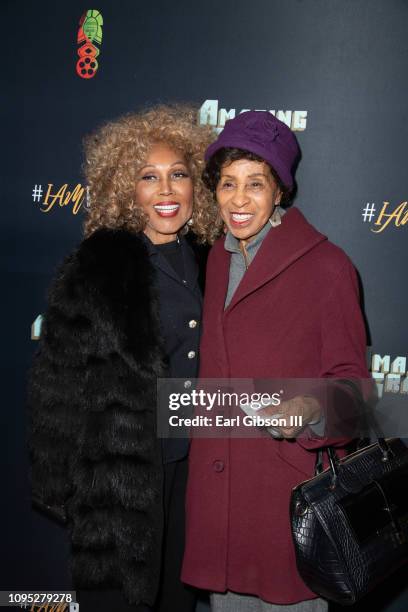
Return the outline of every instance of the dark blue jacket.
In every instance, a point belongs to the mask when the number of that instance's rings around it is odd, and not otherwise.
[[[199,352],[199,345],[201,333],[202,291],[202,278],[201,274],[204,263],[203,251],[194,244],[193,240],[180,236],[179,241],[183,259],[185,279],[180,277],[166,258],[147,237],[143,235],[144,242],[147,246],[150,259],[155,271],[155,278],[154,285],[158,293],[159,310],[161,330],[165,343],[165,350],[167,359],[168,377],[185,380],[174,387],[174,389],[191,388],[191,380],[198,376]],[[184,430],[185,438],[171,437],[173,431],[169,430],[169,438],[163,438],[162,444],[163,454],[163,462],[167,463],[181,459],[187,456],[189,447],[188,432]],[[178,430],[173,433],[179,437],[182,433]],[[168,413],[163,415],[163,420],[167,419]]]

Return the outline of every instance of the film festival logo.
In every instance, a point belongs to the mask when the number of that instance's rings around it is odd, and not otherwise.
[[[408,202],[406,201],[400,203],[393,207],[390,202],[384,201],[382,207],[379,209],[376,204],[367,202],[363,208],[362,217],[364,223],[368,223],[375,226],[370,228],[373,233],[380,233],[390,227],[400,228],[404,226],[408,223]]]
[[[76,71],[79,77],[86,79],[94,78],[99,66],[97,59],[100,53],[100,49],[95,44],[101,45],[102,41],[102,31],[103,19],[101,13],[97,10],[92,9],[87,11],[81,16],[77,38],[78,45],[80,45],[77,52],[79,57],[76,66]]]
[[[71,187],[67,183],[55,188],[53,183],[48,183],[44,190],[42,184],[35,184],[32,191],[32,198],[34,202],[39,204],[40,211],[47,214],[57,207],[71,206],[72,214],[76,215],[83,205],[88,210],[90,206],[90,198],[88,186],[84,187],[79,183]]]
[[[243,109],[238,112],[233,108],[228,110],[224,108],[219,108],[219,100],[206,100],[201,106],[199,110],[199,124],[204,125],[211,125],[217,133],[221,132],[224,127],[227,120],[232,119],[237,115],[253,109]],[[270,113],[283,122],[294,131],[305,131],[307,124],[307,118],[308,112],[304,110],[269,110]],[[264,109],[256,109],[259,110],[266,110]]]
[[[387,355],[373,354],[371,360],[371,373],[372,377],[376,383],[379,399],[385,394],[399,394],[408,395],[408,381],[407,356],[398,356],[391,360],[391,355]]]

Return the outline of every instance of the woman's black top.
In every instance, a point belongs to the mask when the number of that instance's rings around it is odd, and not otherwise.
[[[182,248],[181,244],[179,239],[168,243],[160,244],[155,245],[155,248],[160,254],[166,258],[168,262],[179,277],[180,279],[184,279],[184,266]]]

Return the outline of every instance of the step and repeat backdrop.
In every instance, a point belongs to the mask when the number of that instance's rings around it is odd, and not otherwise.
[[[83,215],[89,203],[82,173],[82,138],[106,120],[160,102],[183,101],[197,104],[197,120],[221,131],[226,120],[249,108],[268,110],[289,125],[296,134],[303,153],[297,174],[298,191],[295,204],[318,229],[348,253],[360,275],[368,337],[367,360],[380,391],[408,398],[407,358],[408,354],[407,297],[408,166],[406,149],[408,140],[408,2],[404,0],[184,0],[145,2],[138,0],[101,1],[93,6],[74,0],[31,2],[3,3],[3,34],[8,54],[5,76],[3,163],[5,167],[2,220],[3,332],[2,370],[3,374],[2,444],[3,464],[1,589],[68,588],[70,584],[66,559],[68,547],[65,531],[35,513],[30,508],[26,440],[25,377],[36,345],[48,285],[60,260],[81,240]],[[407,575],[390,580],[369,602],[370,609],[389,612],[408,609]]]

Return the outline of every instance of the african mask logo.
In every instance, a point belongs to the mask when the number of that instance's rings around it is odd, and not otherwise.
[[[100,51],[94,43],[102,44],[102,31],[103,19],[101,13],[96,10],[88,10],[82,16],[79,23],[80,26],[78,31],[77,42],[80,46],[77,51],[79,58],[76,67],[77,74],[82,78],[89,79],[94,77],[98,69],[98,62],[96,58],[99,56]]]

